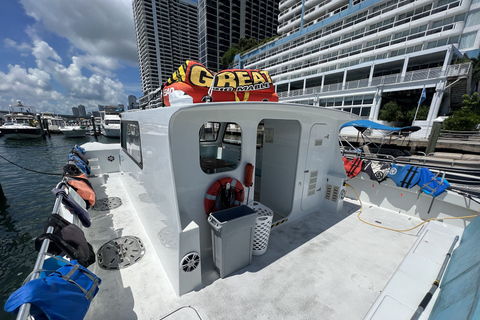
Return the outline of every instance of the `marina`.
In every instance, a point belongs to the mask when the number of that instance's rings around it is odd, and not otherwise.
[[[86,228],[84,223],[61,206],[56,210],[70,222],[81,226],[96,255],[97,262],[89,265],[89,270],[101,279],[98,291],[84,318],[197,319],[291,318],[376,319],[393,318],[406,319],[413,315],[439,270],[455,236],[464,234],[480,210],[480,201],[467,195],[447,190],[435,197],[421,191],[423,187],[403,188],[388,179],[380,183],[361,173],[351,179],[346,177],[337,138],[340,125],[355,118],[340,111],[262,102],[227,102],[169,107],[122,114],[122,130],[125,134],[119,144],[86,143],[82,145],[91,169],[88,179],[94,188],[98,205],[88,209],[91,225]],[[207,203],[215,181],[231,181],[238,204],[225,207],[214,198],[215,213],[230,212],[228,207],[245,212],[260,206],[273,213],[268,243],[264,253],[252,257],[253,224],[247,224],[234,231],[231,239],[216,233],[227,225],[215,229]],[[455,281],[453,286],[439,289],[421,315],[426,319],[445,319],[445,312],[451,312],[443,297],[459,290]],[[226,142],[223,134],[233,129],[242,137],[237,143]],[[125,237],[140,239],[136,250],[121,244]],[[472,274],[454,265],[447,273]],[[113,241],[117,254],[101,250]],[[254,177],[246,178],[248,164],[255,166]],[[451,264],[458,265],[461,258],[454,251]],[[472,308],[467,299],[460,304],[466,312]],[[228,162],[228,166],[215,162],[201,160],[212,158]],[[70,187],[68,193],[75,199],[81,199]],[[131,256],[140,247],[141,255]],[[40,255],[38,262],[50,257]],[[104,254],[110,262],[104,265]],[[206,130],[210,135],[198,135]]]
[[[145,320],[290,319],[377,320],[480,320],[480,44],[480,0],[284,0],[246,1],[200,0],[60,1],[12,0],[1,5],[6,13],[0,21],[4,36],[0,59],[0,179],[0,320]]]

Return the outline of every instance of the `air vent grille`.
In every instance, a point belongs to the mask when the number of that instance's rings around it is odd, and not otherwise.
[[[325,197],[328,201],[329,199],[330,201],[332,192],[333,186],[329,184],[328,184],[326,189],[326,193]]]
[[[309,183],[308,192],[307,196],[311,196],[311,195],[315,194],[316,187],[317,183],[318,175],[318,171],[312,171],[310,174],[310,175]]]
[[[337,186],[336,185],[333,189],[332,199],[331,200],[335,202],[337,202],[339,193],[339,187]]]

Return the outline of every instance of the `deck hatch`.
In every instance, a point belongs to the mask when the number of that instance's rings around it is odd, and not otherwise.
[[[145,253],[145,248],[140,238],[133,236],[125,236],[113,239],[101,246],[97,253],[97,260],[98,264],[102,269],[109,270],[116,270],[126,268],[139,261]]]
[[[92,208],[93,210],[100,211],[106,211],[118,208],[122,205],[122,201],[121,198],[117,197],[110,197],[108,198],[96,199],[95,204]]]

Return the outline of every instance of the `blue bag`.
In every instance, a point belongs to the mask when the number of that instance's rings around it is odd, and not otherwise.
[[[87,269],[78,264],[77,260],[73,260],[67,265],[63,266],[46,277],[33,280],[26,283],[12,294],[8,299],[5,305],[4,310],[11,313],[17,314],[22,304],[27,303],[31,304],[30,314],[34,316],[36,320],[79,320],[83,319],[87,312],[91,302],[99,290],[98,286],[101,282],[101,279]]]

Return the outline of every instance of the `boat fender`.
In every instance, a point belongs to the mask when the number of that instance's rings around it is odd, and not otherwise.
[[[355,157],[353,160],[349,160],[345,157],[344,156],[342,157],[346,173],[348,177],[352,178],[356,176],[360,173],[362,166],[363,161],[360,159]]]
[[[96,198],[95,192],[93,188],[88,179],[80,177],[69,177],[67,176],[63,178],[67,184],[75,190],[80,197],[84,200],[86,205],[86,209],[88,209],[93,206],[94,206]]]
[[[403,166],[392,164],[391,168],[387,177],[391,178],[395,182],[397,186],[406,188],[410,189],[419,182],[420,178],[420,168],[418,167],[409,165]]]
[[[241,182],[233,178],[229,177],[225,177],[221,179],[216,181],[208,190],[206,194],[204,202],[205,210],[207,214],[217,211],[222,210],[241,205],[244,200],[244,190],[243,186]]]
[[[424,193],[429,194],[435,197],[439,195],[445,191],[450,185],[447,180],[439,177],[430,171],[429,168],[422,167],[420,171],[420,179],[418,183]]]
[[[28,282],[14,292],[8,299],[4,307],[5,311],[12,313],[17,314],[22,304],[29,303],[31,304],[30,314],[37,319],[59,319],[80,320],[84,318],[89,308],[91,302],[98,292],[101,281],[94,273],[83,267],[76,260],[72,260],[66,265],[53,272],[47,277],[36,279]]]
[[[73,260],[77,260],[82,266],[87,267],[96,262],[95,253],[90,243],[88,243],[82,230],[76,225],[69,222],[58,214],[51,214],[44,226],[44,233],[39,236],[35,239],[35,248],[38,252],[41,247],[43,240],[48,238],[52,241],[49,244],[47,252],[53,255],[64,255]],[[50,225],[54,229],[52,233],[46,233],[46,231]]]

